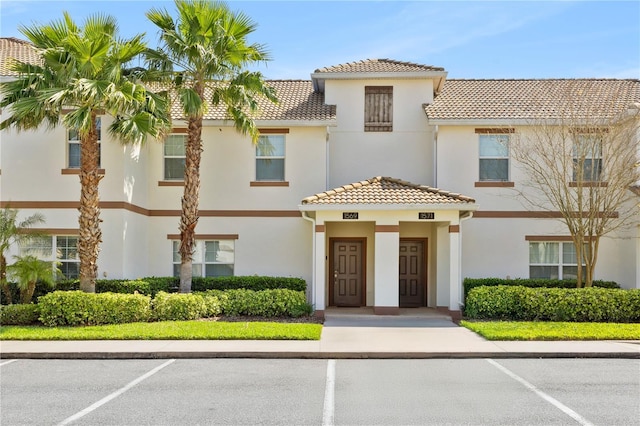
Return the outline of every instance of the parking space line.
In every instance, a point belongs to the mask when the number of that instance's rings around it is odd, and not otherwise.
[[[507,375],[535,393],[543,399],[550,403],[575,420],[583,426],[593,426],[593,424],[573,410],[551,396],[540,390],[535,386],[503,366],[492,359],[487,359],[485,360]]]
[[[5,362],[0,363],[0,367],[11,363],[17,361],[16,359],[12,359],[14,360],[10,360]]]
[[[132,381],[123,387],[81,411],[66,419],[57,425],[59,426],[66,425],[88,414],[122,394],[167,366],[176,361],[172,359],[151,370],[145,374]]]
[[[322,426],[333,426],[334,422],[335,406],[335,372],[336,360],[330,359],[327,364],[327,368],[324,400]]]

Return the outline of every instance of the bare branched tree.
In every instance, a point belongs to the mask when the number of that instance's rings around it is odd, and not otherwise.
[[[551,212],[565,224],[574,244],[577,257],[577,287],[592,285],[601,237],[614,231],[635,226],[638,222],[638,196],[633,190],[640,180],[639,146],[640,128],[640,103],[621,105],[620,100],[626,97],[616,93],[602,94],[602,81],[579,80],[572,84],[564,84],[560,93],[541,93],[537,109],[541,110],[544,102],[548,105],[548,97],[554,97],[556,109],[545,118],[538,117],[531,120],[514,134],[510,148],[515,167],[521,170],[523,179],[519,195],[529,207]]]

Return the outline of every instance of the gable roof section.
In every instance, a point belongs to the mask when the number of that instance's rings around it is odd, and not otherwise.
[[[449,205],[453,204],[462,206],[474,204],[475,200],[466,196],[450,192],[389,177],[375,177],[370,179],[343,186],[308,197],[302,200],[302,205],[435,205],[440,204]]]
[[[14,76],[18,74],[10,69],[10,66],[14,58],[25,63],[39,64],[40,60],[36,50],[31,43],[12,37],[2,37],[0,40],[0,76]]]
[[[453,79],[446,81],[442,91],[430,105],[424,105],[424,109],[430,121],[434,122],[460,120],[478,121],[489,120],[515,121],[520,120],[558,119],[568,112],[580,112],[585,117],[611,118],[623,112],[631,105],[640,101],[640,80],[630,79],[625,80],[609,79],[524,79],[502,80],[463,80]]]
[[[263,98],[258,100],[259,109],[257,113],[253,116],[255,120],[302,123],[300,122],[325,122],[327,126],[336,120],[336,106],[324,104],[324,94],[313,90],[312,82],[307,80],[268,80],[266,83],[275,89],[279,104],[274,104]],[[203,117],[206,120],[226,120],[230,119],[223,106],[210,107]],[[178,104],[174,103],[171,116],[175,119],[184,119],[183,114]],[[209,91],[205,96],[210,95]]]
[[[387,59],[368,59],[359,61],[352,62],[316,69],[313,73],[408,73],[431,71],[444,71],[444,68],[418,64],[409,62],[398,61]]]

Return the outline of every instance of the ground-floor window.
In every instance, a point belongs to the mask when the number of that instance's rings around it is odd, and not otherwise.
[[[577,275],[577,256],[574,244],[571,242],[530,242],[529,249],[529,262],[530,278],[557,279],[576,279]]]
[[[29,238],[22,242],[20,249],[22,255],[32,255],[42,260],[52,262],[52,268],[58,267],[63,275],[56,278],[60,279],[75,279],[79,277],[79,268],[80,262],[77,248],[78,244],[78,236],[38,236]]]
[[[192,265],[192,275],[212,277],[219,276],[230,276],[234,275],[234,240],[224,240],[200,241],[196,241]],[[173,241],[173,272],[174,276],[179,276],[181,260],[179,249],[180,241]]]

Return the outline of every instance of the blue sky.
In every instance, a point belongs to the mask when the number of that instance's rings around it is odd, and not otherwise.
[[[267,46],[273,60],[260,70],[270,79],[308,79],[315,69],[347,62],[371,58],[386,58],[444,67],[452,78],[640,78],[640,1],[495,1],[491,2],[475,1],[350,1],[227,1],[231,8],[246,13],[259,25],[250,40]],[[78,22],[93,13],[102,12],[118,18],[122,35],[128,36],[145,31],[149,45],[155,46],[157,32],[143,14],[154,6],[174,10],[173,1],[148,0],[130,1],[16,1],[0,0],[0,35],[4,37],[21,37],[17,27],[34,23],[46,23],[61,17],[63,11],[69,11]]]

